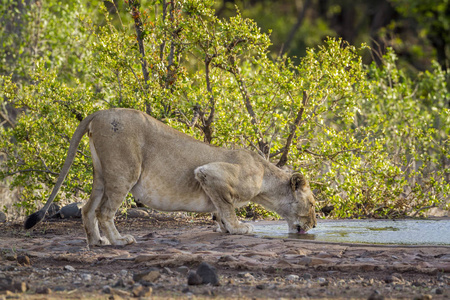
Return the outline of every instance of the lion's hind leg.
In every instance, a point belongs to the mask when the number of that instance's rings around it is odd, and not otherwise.
[[[114,216],[127,194],[129,189],[128,190],[115,187],[105,187],[105,192],[103,196],[102,200],[99,206],[96,211],[96,214],[100,224],[102,231],[106,236],[112,245],[125,245],[129,244],[136,243],[136,241],[133,236],[129,235],[121,235],[115,226],[114,221]]]
[[[88,245],[109,245],[110,243],[108,239],[100,235],[97,216],[96,215],[96,211],[103,197],[104,191],[103,183],[101,179],[97,177],[94,171],[94,180],[92,192],[88,201],[82,208],[82,217],[83,223],[87,238]]]
[[[235,213],[235,208],[233,204],[234,197],[237,197],[233,193],[233,182],[230,182],[228,174],[238,172],[238,171],[234,169],[239,167],[226,163],[212,163],[199,167],[194,171],[195,177],[200,183],[204,191],[210,198],[217,210],[216,219],[222,232],[227,232],[231,234],[248,234],[253,232],[253,225],[239,222]]]

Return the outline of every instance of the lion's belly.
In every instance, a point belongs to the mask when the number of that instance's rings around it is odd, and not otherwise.
[[[177,211],[200,212],[215,212],[215,207],[203,190],[193,190],[183,191],[171,189],[170,187],[151,187],[152,184],[147,183],[145,186],[139,183],[135,185],[131,191],[134,197],[144,204],[154,209],[162,211]]]

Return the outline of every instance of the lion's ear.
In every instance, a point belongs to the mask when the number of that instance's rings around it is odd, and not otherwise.
[[[291,178],[290,181],[292,190],[295,191],[302,189],[307,185],[307,182],[305,178],[302,174],[298,173],[294,173]]]

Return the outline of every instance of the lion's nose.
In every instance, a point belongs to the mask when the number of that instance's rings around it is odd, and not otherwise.
[[[317,227],[315,226],[317,225],[313,225],[313,228]]]

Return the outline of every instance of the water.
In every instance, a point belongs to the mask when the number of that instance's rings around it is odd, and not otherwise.
[[[287,222],[277,222],[274,224],[267,223],[263,224],[254,223],[255,231],[256,235],[263,237],[288,238],[305,239],[329,242],[354,243],[385,244],[420,245],[450,245],[450,219],[443,220],[353,220],[319,221],[317,226],[306,234],[300,235],[287,233]]]

